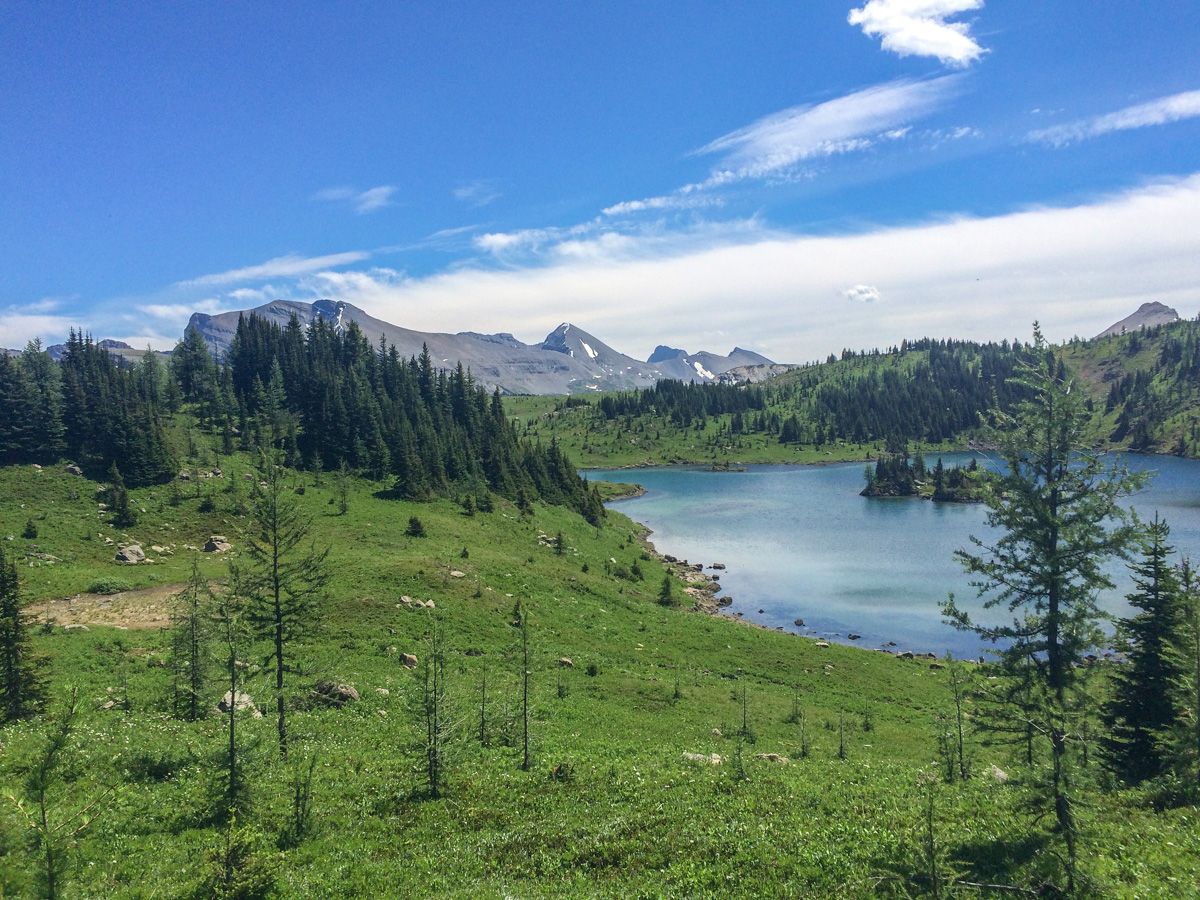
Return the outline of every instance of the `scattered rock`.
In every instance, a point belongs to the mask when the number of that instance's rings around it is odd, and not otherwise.
[[[386,688],[376,688],[375,691],[378,695],[385,697],[390,696],[390,691]]]
[[[719,728],[712,728],[712,736],[720,738],[724,736]]]
[[[726,570],[726,565],[722,563],[713,563],[709,568],[716,570]]]
[[[400,603],[406,606],[411,606],[414,602],[412,597],[406,595],[402,595],[400,599]]]
[[[704,763],[716,766],[722,764],[722,757],[716,753],[708,754],[688,752],[684,752],[684,758],[690,761]]]
[[[819,648],[826,648],[830,647],[830,643],[826,641],[822,640],[815,641],[815,646]]]
[[[140,545],[136,544],[131,544],[119,549],[115,556],[115,561],[125,564],[136,564],[145,560],[145,554]]]
[[[415,654],[405,653],[401,653],[399,659],[401,664],[407,668],[411,669],[416,667],[418,663],[418,659]]]
[[[359,700],[359,694],[352,684],[340,683],[329,681],[317,682],[312,692],[317,698],[330,705],[341,707],[347,703]]]
[[[805,627],[805,620],[802,618],[796,618],[794,621],[794,625],[797,627]]]
[[[788,764],[790,761],[788,757],[775,753],[760,753],[755,755],[755,758],[773,763]]]
[[[176,476],[178,480],[187,482],[191,480],[191,473],[185,470],[179,472]]]
[[[564,668],[573,668],[573,660],[569,657],[563,657],[559,658],[558,663],[559,667]]]
[[[854,641],[861,639],[861,635],[856,633],[851,633],[847,636],[849,640]]]
[[[243,473],[243,480],[252,481],[254,477],[252,473]]]
[[[989,766],[988,773],[993,780],[998,783],[1006,783],[1009,777],[1006,772],[994,764]]]
[[[765,609],[761,608],[759,608],[758,611],[759,614],[761,614],[765,613]]]
[[[236,712],[249,712],[256,718],[261,718],[262,714],[255,705],[250,695],[240,691],[235,694],[231,691],[227,691],[220,700],[217,707],[220,712],[228,713],[231,708]]]
[[[451,570],[449,574],[454,578],[461,578],[465,577],[466,573],[458,570]]]
[[[425,602],[424,607],[427,609],[435,609],[435,603],[432,599]]]
[[[903,651],[896,654],[896,658],[910,660],[914,659],[914,654],[910,651]]]
[[[69,631],[86,632],[90,630],[87,625],[78,623],[73,623],[63,626],[63,631]]]
[[[81,468],[75,464],[71,464],[66,466],[64,470],[66,474],[72,475],[78,477],[82,477],[84,474]]]
[[[945,668],[944,664],[935,661],[929,664],[929,668],[932,670],[940,670]]]
[[[732,605],[733,601],[733,597],[725,595],[717,598],[716,601],[717,605],[721,607],[727,607]]]
[[[232,546],[224,535],[212,535],[205,544],[203,548],[203,552],[225,552],[231,550]]]
[[[889,647],[896,647],[897,645],[895,641],[887,641],[884,645],[884,646]]]

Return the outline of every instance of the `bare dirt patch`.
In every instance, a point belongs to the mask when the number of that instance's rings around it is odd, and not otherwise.
[[[169,626],[171,596],[183,590],[187,584],[179,583],[122,592],[109,595],[82,593],[68,598],[39,602],[28,607],[27,612],[40,622],[51,620],[58,626],[75,625],[93,625],[140,629],[157,629]]]

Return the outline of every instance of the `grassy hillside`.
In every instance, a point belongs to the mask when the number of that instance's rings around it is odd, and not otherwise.
[[[1008,345],[980,345],[958,342],[932,348],[924,341],[881,352],[855,353],[797,369],[751,388],[757,405],[743,414],[725,411],[678,420],[678,405],[608,417],[601,410],[602,397],[506,397],[506,408],[528,436],[557,441],[583,466],[596,467],[694,463],[722,465],[753,463],[805,463],[872,458],[885,451],[890,437],[906,438],[911,449],[930,453],[966,446],[977,434],[977,424],[1003,383],[1017,352]],[[1093,406],[1090,436],[1095,443],[1116,448],[1194,456],[1200,454],[1200,322],[1186,321],[1137,333],[1089,341],[1073,341],[1057,349],[1068,368],[1077,375]],[[794,418],[795,434],[787,435],[787,419]]]
[[[966,880],[1037,885],[1055,868],[1053,836],[1023,810],[1025,767],[1004,748],[973,747],[973,780],[946,786],[936,779],[936,714],[950,711],[946,671],[930,663],[816,642],[656,603],[666,569],[645,547],[635,524],[613,512],[599,529],[567,510],[536,505],[525,518],[507,501],[469,517],[449,499],[422,505],[378,498],[378,484],[355,479],[342,516],[331,477],[295,479],[318,544],[328,545],[334,574],[318,630],[300,647],[288,690],[295,703],[291,766],[277,759],[272,718],[241,718],[253,804],[243,820],[254,866],[270,871],[277,896],[853,896],[926,891],[924,803],[934,793],[937,851]],[[109,526],[94,483],[54,468],[0,468],[0,541],[19,561],[25,599],[48,626],[35,635],[35,647],[47,656],[52,708],[75,683],[81,702],[81,721],[64,754],[66,779],[49,794],[52,823],[102,796],[98,816],[71,850],[64,897],[201,897],[226,833],[212,818],[224,724],[216,715],[193,725],[170,719],[162,597],[186,578],[197,548],[213,533],[227,535],[240,555],[247,457],[209,457],[224,475],[132,492],[140,523],[123,534]],[[1090,792],[1085,810],[1086,868],[1098,893],[1151,897],[1180,895],[1200,882],[1200,831],[1190,808],[1155,814],[1134,794]],[[399,653],[424,654],[432,616],[443,621],[450,653],[448,694],[455,724],[446,799],[422,795],[418,670],[404,668]],[[21,808],[7,798],[0,805],[0,896],[33,896],[37,860]],[[27,765],[44,740],[43,718],[0,729],[0,795],[22,799]],[[520,771],[516,723],[520,670],[513,616],[517,600],[529,611],[532,647],[532,771]],[[280,844],[291,810],[292,774],[314,756],[313,829],[296,847]],[[324,678],[352,683],[362,698],[339,709],[309,704],[310,688]],[[265,711],[270,704],[267,676],[255,651],[246,689]],[[151,561],[127,567],[113,561],[117,543],[138,540]],[[198,553],[203,570],[218,586],[228,572],[220,554]],[[487,677],[486,747],[478,741],[481,685]],[[413,514],[423,521],[428,537],[404,534]],[[435,601],[434,611],[401,603],[402,596]],[[720,755],[720,765],[687,759],[686,753]],[[76,596],[91,588],[129,592]],[[21,537],[31,519],[39,537]],[[637,566],[642,580],[618,577]],[[224,691],[213,679],[210,704]]]

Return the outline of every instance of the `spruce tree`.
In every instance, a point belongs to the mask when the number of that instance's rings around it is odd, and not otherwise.
[[[137,517],[130,505],[128,493],[124,481],[115,461],[111,465],[109,473],[109,485],[108,494],[110,507],[112,514],[112,524],[118,528],[129,528],[137,523]]]
[[[1180,619],[1174,642],[1180,671],[1171,690],[1177,715],[1174,721],[1163,731],[1157,734],[1157,747],[1168,769],[1182,779],[1193,797],[1200,797],[1200,584],[1189,560],[1185,558],[1176,570],[1179,589]]]
[[[1175,687],[1185,675],[1184,661],[1173,646],[1184,622],[1178,580],[1169,560],[1174,549],[1168,544],[1169,526],[1157,518],[1148,526],[1141,559],[1130,565],[1136,590],[1127,596],[1128,603],[1139,612],[1118,622],[1118,645],[1127,655],[1127,664],[1113,668],[1112,695],[1103,712],[1107,733],[1103,742],[1106,767],[1126,783],[1137,784],[1163,773],[1166,762],[1159,747],[1159,737],[1177,718]]]
[[[7,560],[2,546],[0,546],[0,675],[3,691],[3,716],[5,721],[12,721],[23,717],[34,711],[40,703],[42,692],[39,661],[33,654],[28,632],[30,621],[20,606],[18,572],[15,561]]]
[[[1054,816],[1055,830],[1065,843],[1067,890],[1075,889],[1079,846],[1076,807],[1080,723],[1094,711],[1084,656],[1103,642],[1097,591],[1114,587],[1102,566],[1112,556],[1126,554],[1137,534],[1119,500],[1137,489],[1143,480],[1083,445],[1088,417],[1081,394],[1036,327],[1031,355],[1018,366],[1013,385],[1022,396],[1010,414],[996,408],[992,438],[1006,466],[994,490],[986,493],[987,521],[1000,535],[990,543],[971,537],[977,552],[961,550],[956,554],[979,590],[986,610],[1001,608],[1009,615],[994,624],[978,624],[950,598],[943,608],[950,622],[998,646],[992,716],[981,724],[1007,737],[1034,733],[1048,744],[1050,767],[1033,773],[1038,803]]]

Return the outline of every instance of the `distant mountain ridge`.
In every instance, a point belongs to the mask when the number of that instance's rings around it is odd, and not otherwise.
[[[1166,324],[1170,324],[1179,321],[1180,317],[1176,310],[1157,301],[1145,302],[1132,314],[1117,322],[1097,335],[1097,339]]]
[[[451,367],[461,362],[479,382],[507,393],[532,394],[566,394],[644,388],[666,378],[709,383],[731,368],[772,364],[765,356],[736,347],[726,356],[705,352],[690,355],[680,349],[659,357],[660,346],[646,363],[627,356],[572,323],[562,323],[538,344],[525,344],[509,333],[489,334],[462,332],[455,334],[418,332],[380,320],[351,304],[323,298],[312,303],[278,300],[253,309],[214,314],[193,313],[186,329],[198,331],[216,355],[227,351],[234,337],[239,316],[253,314],[286,325],[294,315],[303,326],[321,318],[341,329],[353,322],[373,344],[382,337],[404,356],[416,356],[427,346],[436,366]]]

